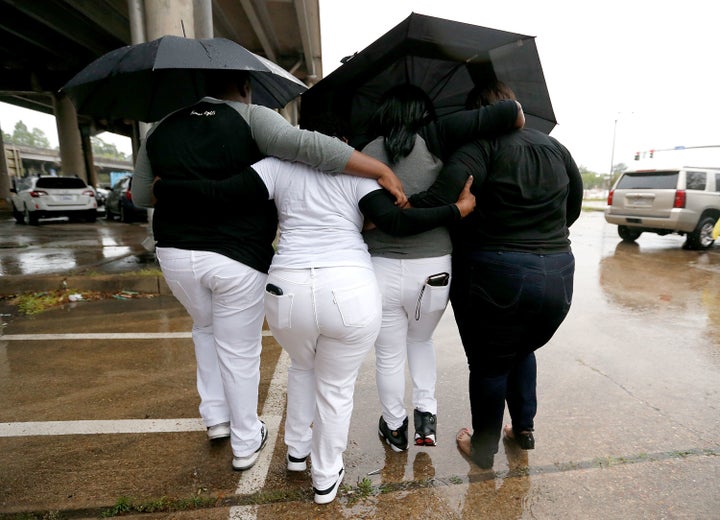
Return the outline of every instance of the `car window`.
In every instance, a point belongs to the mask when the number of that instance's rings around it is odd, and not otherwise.
[[[36,188],[55,189],[81,189],[87,186],[82,179],[75,177],[45,177],[38,179],[36,184]]]
[[[615,189],[676,189],[679,171],[664,171],[662,172],[626,172],[619,181]]]
[[[720,173],[715,173],[715,190],[716,192],[720,192]]]
[[[705,190],[706,186],[706,173],[698,171],[686,171],[686,189],[699,190]]]
[[[128,177],[123,177],[123,178],[116,182],[112,189],[114,190],[112,191],[122,191],[126,188],[125,187],[130,180],[132,178]]]
[[[16,182],[16,191],[20,191],[32,188],[32,183],[34,179],[34,177],[26,177],[24,178],[18,179]]]

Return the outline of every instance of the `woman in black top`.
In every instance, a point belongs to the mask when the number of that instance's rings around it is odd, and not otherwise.
[[[464,428],[457,434],[459,448],[482,468],[491,468],[500,438],[506,400],[513,425],[503,428],[505,438],[514,440],[524,449],[534,449],[534,419],[537,408],[535,351],[550,340],[569,312],[573,292],[574,258],[571,250],[568,227],[579,217],[582,200],[582,182],[578,168],[567,149],[553,138],[532,129],[522,129],[492,140],[477,140],[459,149],[448,162],[434,185],[426,192],[409,197],[414,208],[437,204],[458,194],[468,174],[475,178],[472,188],[477,200],[476,210],[452,229],[453,255],[453,275],[450,298],[469,365],[469,386],[473,431]],[[481,105],[515,96],[503,84],[479,93]]]

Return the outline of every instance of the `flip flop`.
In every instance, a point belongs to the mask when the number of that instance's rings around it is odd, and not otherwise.
[[[521,449],[526,450],[534,449],[535,445],[534,437],[532,432],[521,432],[517,435],[509,424],[504,426],[502,436],[504,441],[508,441],[513,442],[518,445]]]

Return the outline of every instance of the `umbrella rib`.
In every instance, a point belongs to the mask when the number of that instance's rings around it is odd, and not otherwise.
[[[445,76],[441,77],[433,88],[434,94],[431,94],[431,98],[433,102],[436,100],[437,96],[441,93],[443,88],[449,83],[453,75],[458,71],[460,67],[464,66],[464,63],[459,63],[448,71]]]

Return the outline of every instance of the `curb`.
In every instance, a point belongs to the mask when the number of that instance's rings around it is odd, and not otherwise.
[[[0,295],[5,295],[32,292],[53,291],[65,287],[76,290],[85,290],[112,293],[123,291],[132,291],[140,293],[164,295],[172,294],[170,290],[162,276],[104,275],[83,276],[79,275],[44,275],[38,276],[28,275],[26,276],[15,276],[3,277]]]

